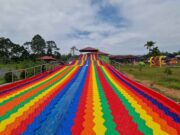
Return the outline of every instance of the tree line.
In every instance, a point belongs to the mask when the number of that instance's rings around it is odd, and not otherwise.
[[[36,60],[38,57],[46,55],[52,56],[58,59],[62,58],[61,57],[60,51],[59,53],[60,48],[58,48],[56,43],[54,42],[56,41],[49,40],[51,41],[46,41],[38,34],[34,36],[31,41],[28,41],[26,42],[22,45],[17,44],[12,42],[9,38],[1,37],[0,38],[0,58],[3,63],[8,63],[11,61],[21,61],[27,59]]]
[[[169,52],[161,52],[158,47],[159,46],[155,46],[156,42],[152,41],[147,41],[147,42],[144,46],[144,48],[145,46],[148,51],[147,57],[148,55],[148,57],[153,56],[157,56],[164,55],[169,57],[173,57],[177,55],[180,55],[180,51],[171,53]]]

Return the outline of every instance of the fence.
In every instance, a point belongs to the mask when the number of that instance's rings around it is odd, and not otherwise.
[[[24,79],[34,76],[40,73],[42,73],[46,71],[51,70],[57,66],[58,65],[60,64],[59,63],[55,63],[51,64],[44,64],[32,67],[27,68],[25,69],[21,69],[9,71],[4,74],[9,73],[10,77],[11,75],[11,80],[8,82],[14,82]]]
[[[122,65],[121,63],[114,61],[111,60],[110,63],[112,66],[119,70]]]

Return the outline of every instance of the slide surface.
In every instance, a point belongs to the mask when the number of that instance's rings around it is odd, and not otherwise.
[[[58,67],[52,71],[28,80],[24,80],[18,83],[7,85],[9,86],[0,87],[0,135],[72,135],[70,134],[79,135],[105,135],[103,134],[112,135],[180,135],[180,106],[171,100],[136,82],[127,78],[126,76],[109,65],[104,63],[98,59],[97,55],[90,54],[86,55],[81,55],[77,61],[75,61],[69,65]]]

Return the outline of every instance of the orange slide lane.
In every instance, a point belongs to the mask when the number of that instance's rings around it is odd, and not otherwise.
[[[36,81],[29,84],[28,84],[16,89],[15,91],[13,90],[8,92],[4,94],[0,94],[0,98],[4,98],[14,93],[22,91],[25,89],[27,89],[27,88],[35,85],[43,81],[44,80],[45,80],[56,74],[56,73],[61,71],[62,70],[66,68],[66,66],[63,67],[59,69],[59,70],[52,73]]]
[[[2,116],[7,112],[11,110],[16,106],[27,99],[28,98],[32,96],[48,86],[59,79],[60,78],[69,72],[72,68],[73,67],[69,68],[69,69],[58,76],[54,78],[50,81],[49,81],[46,83],[40,86],[25,94],[19,97],[14,99],[2,106],[0,106],[0,117]]]
[[[94,125],[93,118],[94,120],[93,111],[93,97],[92,93],[93,95],[92,91],[93,93],[92,88],[93,90],[92,83],[92,74],[90,74],[89,78],[88,82],[89,80],[88,87],[88,91],[86,100],[86,104],[85,115],[83,116],[84,118],[83,126],[84,128],[81,134],[84,135],[95,135],[95,132],[93,130]],[[88,72],[92,73],[92,62],[90,65],[90,71]]]
[[[36,109],[37,111],[41,106],[44,103],[52,96],[57,94],[57,92],[61,90],[65,85],[72,77],[73,76],[76,74],[79,69],[79,67],[75,69],[71,75],[66,78],[66,80],[61,83],[52,91],[45,96],[35,104],[23,113],[24,114],[16,118],[14,122],[8,125],[7,125],[6,129],[2,132],[0,132],[1,135],[5,135],[12,134],[13,130],[15,130],[17,135],[18,131],[17,129],[22,130],[21,128],[23,128],[29,124],[26,122],[22,124],[22,122],[26,120],[30,117],[32,121],[35,113],[36,113]],[[21,126],[23,125],[24,127]]]

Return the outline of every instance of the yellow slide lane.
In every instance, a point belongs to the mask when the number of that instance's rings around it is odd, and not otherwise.
[[[92,67],[91,67],[93,70],[92,69],[93,73],[92,71],[93,78],[92,76],[93,82],[93,106],[94,114],[93,112],[94,118],[94,120],[93,120],[95,124],[95,126],[93,128],[95,132],[97,135],[101,135],[105,134],[106,130],[106,127],[102,124],[106,121],[103,118],[103,114],[100,100],[100,96],[99,95],[97,83],[96,76],[94,63],[92,61]]]

